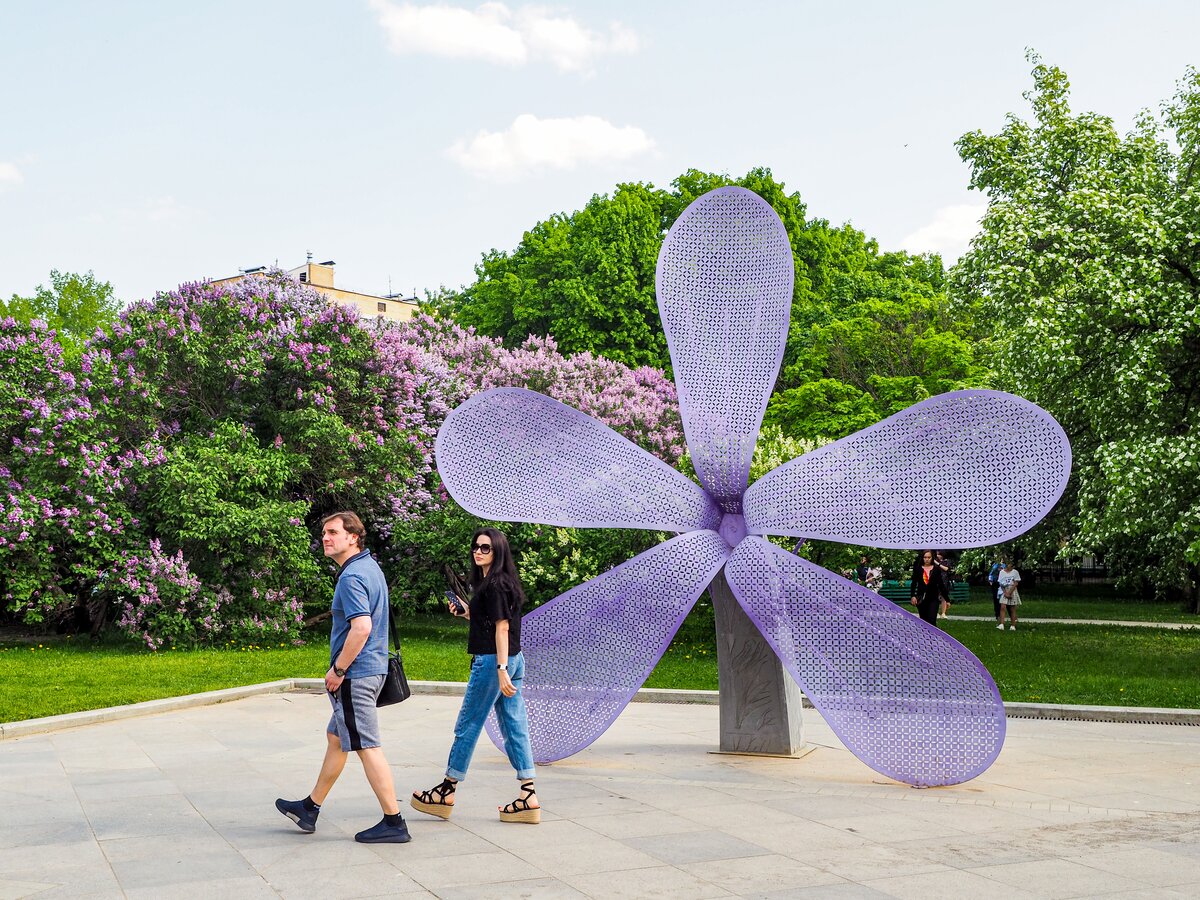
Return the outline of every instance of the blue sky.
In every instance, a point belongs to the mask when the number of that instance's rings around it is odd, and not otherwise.
[[[334,259],[339,286],[370,292],[410,291],[469,282],[481,252],[515,247],[525,229],[554,212],[573,210],[625,180],[665,185],[689,167],[736,174],[763,164],[806,200],[810,215],[853,224],[879,240],[883,248],[961,252],[983,207],[952,144],[966,130],[997,131],[1008,112],[1027,113],[1021,94],[1031,86],[1026,46],[1068,71],[1074,109],[1108,113],[1124,131],[1138,110],[1168,100],[1188,64],[1199,64],[1200,4],[1185,2],[731,2],[655,0],[524,5],[384,0],[207,0],[203,2],[70,2],[5,0],[0,13],[0,296],[27,294],[54,269],[95,272],[128,301],[195,279],[233,274],[241,267]]]

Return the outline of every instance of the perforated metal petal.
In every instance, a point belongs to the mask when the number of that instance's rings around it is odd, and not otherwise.
[[[741,496],[746,487],[751,460],[766,404],[778,373],[788,329],[795,266],[785,227],[769,204],[750,191],[735,186],[713,190],[694,201],[677,220],[663,243],[657,266],[657,299],[669,346],[689,449],[700,481],[726,512],[741,513]]]
[[[477,516],[500,521],[524,521],[572,527],[627,527],[680,532],[717,526],[720,511],[699,486],[674,469],[586,414],[538,393],[518,388],[499,388],[478,394],[451,412],[440,429],[435,446],[437,468],[448,491],[461,506]]]
[[[608,728],[653,670],[686,615],[728,557],[728,545],[713,531],[698,531],[675,537],[537,608],[522,621],[521,642],[526,664],[523,694],[527,705],[531,740],[536,762],[547,762],[563,758],[588,746]],[[504,748],[493,713],[486,726],[497,747]]]
[[[750,533],[791,535],[879,547],[908,548],[989,546],[1003,542],[1025,532],[1049,512],[1066,487],[1071,465],[1070,444],[1060,425],[1045,411],[1022,398],[1000,392],[971,390],[948,393],[931,398],[855,434],[800,457],[766,474],[747,490],[744,503],[747,528]]]
[[[967,649],[942,632],[872,592],[756,537],[748,537],[733,551],[725,573],[737,599],[814,705],[848,748],[869,767],[901,782],[924,786],[960,783],[975,777],[990,766],[1000,751],[1005,733],[1005,710],[991,675]]]

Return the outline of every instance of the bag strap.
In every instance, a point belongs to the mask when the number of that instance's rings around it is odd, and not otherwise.
[[[392,614],[390,596],[386,603],[389,628],[392,644],[398,652],[400,649],[400,645]]]

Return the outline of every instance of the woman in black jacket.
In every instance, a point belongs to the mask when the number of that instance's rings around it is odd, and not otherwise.
[[[911,598],[910,603],[918,608],[919,615],[926,622],[936,627],[939,604],[944,599],[948,599],[949,589],[944,569],[936,564],[934,550],[923,550],[914,563],[910,589]]]

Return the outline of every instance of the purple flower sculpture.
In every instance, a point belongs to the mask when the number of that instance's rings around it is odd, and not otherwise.
[[[436,462],[448,492],[469,512],[487,519],[587,528],[637,528],[679,534],[534,610],[522,623],[522,643],[528,659],[524,687],[535,757],[542,762],[561,759],[586,747],[606,730],[648,677],[696,600],[715,579],[725,578],[737,602],[843,743],[869,767],[913,785],[953,784],[973,778],[993,763],[1003,743],[1006,715],[993,679],[965,647],[904,609],[765,540],[771,534],[898,548],[987,546],[1003,542],[1027,530],[1048,512],[1066,488],[1071,452],[1063,430],[1048,413],[1018,397],[993,391],[957,391],[928,399],[869,428],[791,461],[748,486],[751,457],[783,354],[790,318],[794,265],[786,230],[770,206],[748,190],[729,186],[701,196],[680,216],[664,242],[657,268],[658,302],[675,372],[685,432],[700,486],[591,417],[531,390],[501,388],[476,395],[449,414],[437,437]]]

